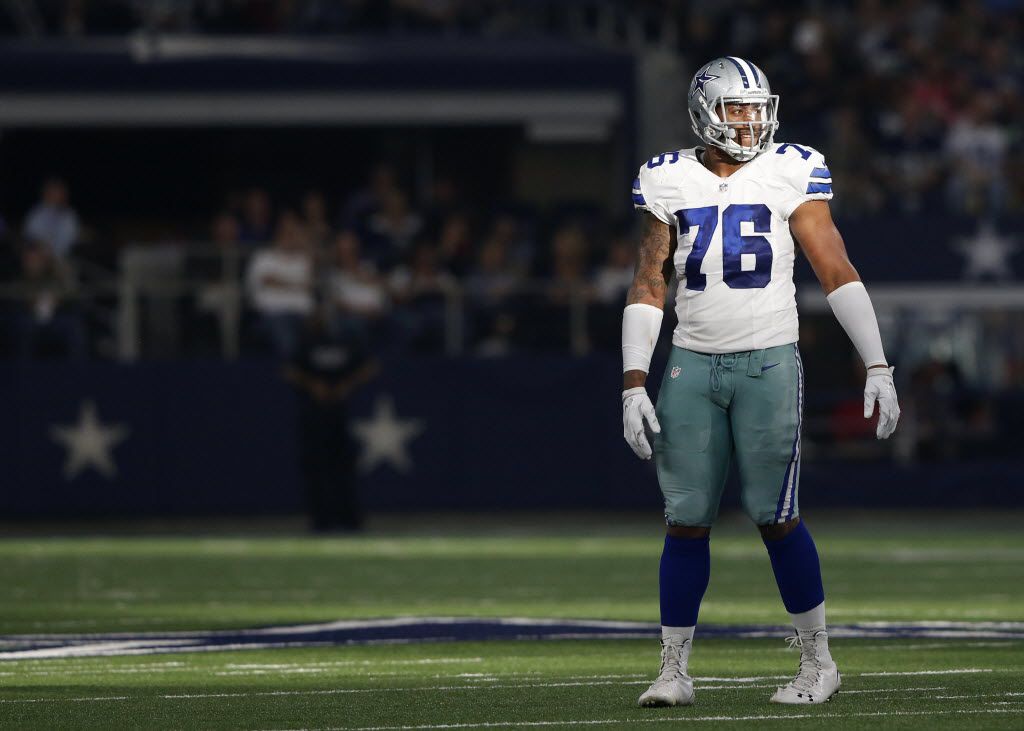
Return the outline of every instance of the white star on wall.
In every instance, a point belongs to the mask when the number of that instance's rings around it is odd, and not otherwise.
[[[360,459],[360,469],[365,472],[371,472],[378,464],[389,463],[397,472],[408,473],[412,468],[412,462],[408,452],[408,443],[425,430],[422,420],[397,418],[392,397],[382,395],[375,403],[373,416],[369,419],[354,421],[353,432],[362,444],[362,453]]]
[[[53,440],[65,446],[68,450],[67,460],[64,467],[64,477],[69,480],[75,477],[87,468],[91,466],[108,480],[117,474],[117,468],[112,456],[112,448],[129,435],[130,430],[122,425],[105,426],[99,421],[95,403],[89,399],[81,403],[77,424],[65,426],[52,426],[49,433]]]
[[[965,257],[964,277],[968,279],[979,279],[987,275],[997,280],[1013,279],[1014,273],[1009,258],[1019,248],[1011,237],[1001,236],[991,222],[983,222],[973,237],[962,237],[956,240],[952,247]]]

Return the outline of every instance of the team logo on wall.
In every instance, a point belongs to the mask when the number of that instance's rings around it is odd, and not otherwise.
[[[675,366],[671,369],[670,376],[672,379],[676,379],[681,373],[681,366]]]

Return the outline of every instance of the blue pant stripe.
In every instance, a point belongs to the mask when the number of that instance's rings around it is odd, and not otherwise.
[[[775,517],[776,522],[784,522],[790,518],[794,512],[796,484],[799,474],[800,444],[802,421],[803,383],[803,372],[798,347],[795,343],[794,348],[797,365],[797,424],[792,447],[791,459],[785,473],[781,490],[779,495]]]
[[[795,353],[798,370],[799,385],[798,398],[798,415],[797,438],[796,471],[794,477],[790,500],[790,506],[786,520],[792,519],[796,511],[797,497],[799,483],[802,453],[802,441],[801,437],[802,429],[802,418],[804,391],[804,378],[802,362],[798,347],[795,345]]]

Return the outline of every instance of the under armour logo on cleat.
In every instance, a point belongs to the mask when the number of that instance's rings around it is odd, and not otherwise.
[[[765,366],[762,367],[761,370],[763,372],[770,369],[780,365],[780,363],[774,363],[776,364],[772,364]]]

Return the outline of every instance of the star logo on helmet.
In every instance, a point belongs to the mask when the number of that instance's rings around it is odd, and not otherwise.
[[[722,77],[708,73],[710,68],[711,67],[705,67],[694,79],[694,91],[699,92],[706,102],[707,98],[705,91],[706,84]]]

